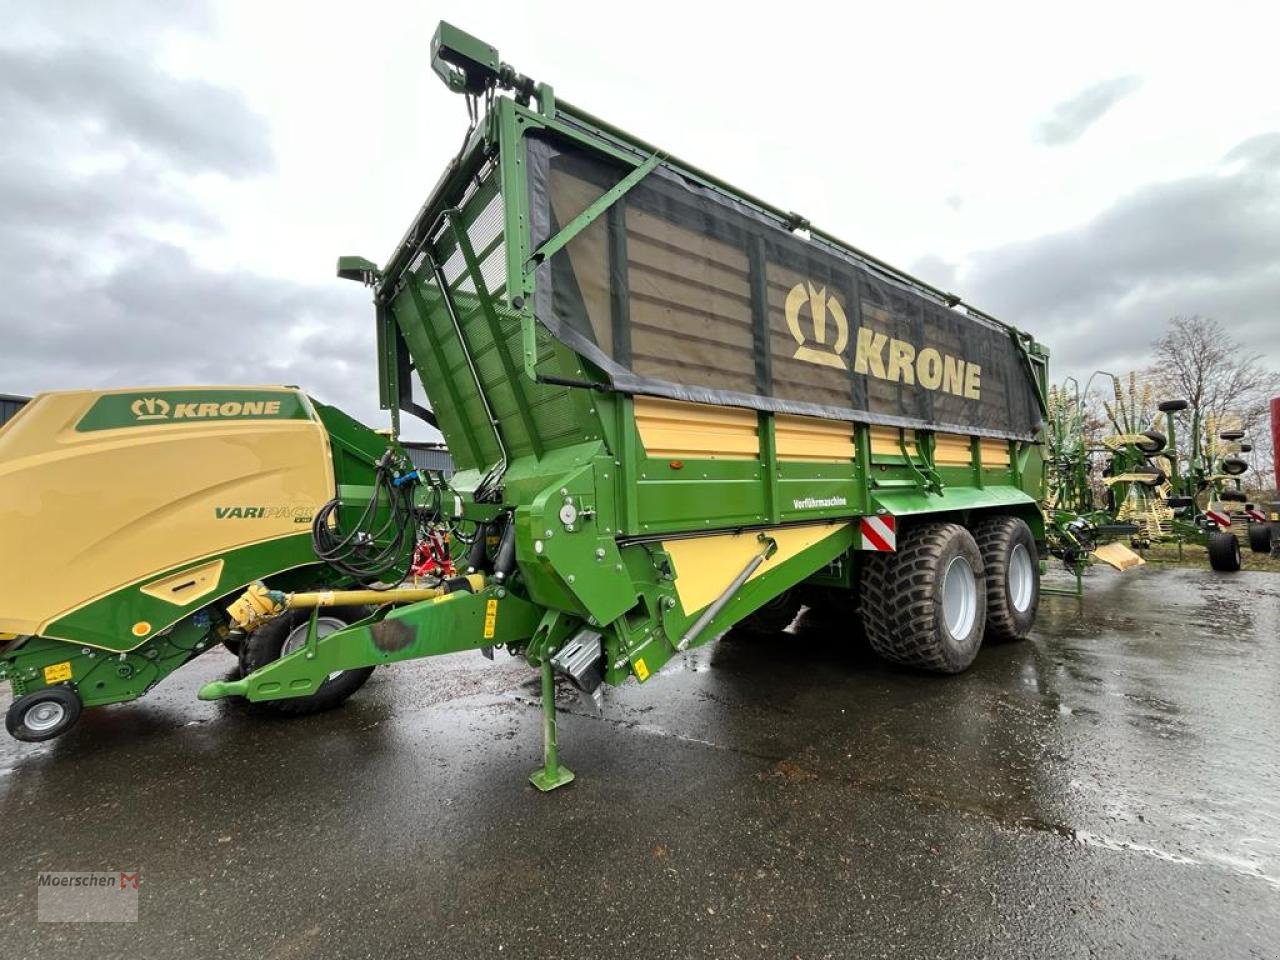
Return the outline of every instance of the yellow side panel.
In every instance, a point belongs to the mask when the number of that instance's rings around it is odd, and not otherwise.
[[[935,460],[938,466],[968,466],[972,464],[972,457],[971,438],[967,436],[940,433],[935,435]]]
[[[1011,462],[1008,442],[1003,440],[984,438],[981,442],[981,456],[984,467],[1009,466]]]
[[[675,583],[677,594],[686,613],[692,613],[705,607],[718,597],[761,549],[756,530],[739,533],[663,541],[663,548],[673,560],[676,576]],[[806,525],[762,531],[777,542],[777,552],[756,569],[750,579],[760,576],[806,549],[843,529],[845,524]]]
[[[304,532],[314,511],[335,493],[327,435],[319,422],[310,420],[175,422],[78,432],[74,427],[102,392],[78,391],[37,396],[0,434],[0,557],[4,558],[0,587],[0,631],[36,635],[52,621],[131,582],[238,547]],[[199,577],[213,579],[213,571],[202,570]]]
[[[778,459],[782,461],[848,461],[854,459],[855,451],[852,423],[846,422],[779,414],[775,418],[775,440]]]
[[[638,396],[634,400],[635,422],[646,453],[650,458],[733,459],[755,459],[760,455],[756,412],[749,409],[701,404],[684,401]]]
[[[873,457],[888,455],[902,457],[902,451],[898,441],[901,432],[898,428],[881,426],[870,426],[869,431],[871,443],[871,452]],[[908,455],[915,456],[916,452],[914,431],[907,431],[906,448]]]
[[[141,592],[177,606],[185,606],[196,600],[213,592],[218,587],[224,565],[222,558],[176,573],[140,587]]]

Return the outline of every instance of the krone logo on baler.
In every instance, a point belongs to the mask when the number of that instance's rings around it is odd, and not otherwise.
[[[135,418],[140,421],[169,419],[170,405],[165,399],[151,397],[135,399],[132,403],[130,409]]]
[[[812,283],[802,282],[792,287],[787,296],[784,308],[786,323],[797,345],[793,358],[842,370],[847,369],[847,363],[841,355],[848,342],[848,322],[843,308],[835,296],[829,296],[825,287],[817,290]],[[812,328],[814,346],[810,346],[800,323],[800,313],[807,304]],[[833,333],[833,341],[828,348],[828,332]],[[828,317],[834,330],[828,331]]]

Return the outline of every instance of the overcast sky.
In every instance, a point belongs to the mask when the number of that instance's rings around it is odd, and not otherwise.
[[[383,262],[466,130],[464,104],[430,73],[428,39],[442,16],[497,46],[503,58],[575,103],[1034,333],[1052,348],[1054,376],[1140,364],[1170,314],[1210,314],[1280,364],[1280,7],[1272,4],[763,4],[444,3],[80,2],[0,0],[5,29],[0,38],[0,356],[0,393],[129,384],[292,382],[378,426],[368,292],[332,275],[337,254],[358,253]]]

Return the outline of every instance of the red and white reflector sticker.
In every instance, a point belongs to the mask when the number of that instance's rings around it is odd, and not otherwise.
[[[882,552],[892,552],[896,550],[896,518],[890,515],[877,515],[860,518],[861,549]]]
[[[1220,528],[1225,529],[1231,526],[1231,519],[1229,515],[1220,503],[1215,502],[1208,505],[1206,512],[1206,516]]]
[[[1266,522],[1266,516],[1264,512],[1256,508],[1251,507],[1247,511],[1248,516],[1252,521],[1260,523]]]

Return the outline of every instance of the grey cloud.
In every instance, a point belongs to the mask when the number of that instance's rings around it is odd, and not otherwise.
[[[1120,101],[1136,92],[1142,84],[1140,77],[1129,75],[1112,78],[1087,88],[1071,98],[1056,105],[1048,118],[1043,121],[1038,131],[1038,141],[1047,146],[1060,146],[1070,144],[1078,139]]]
[[[29,46],[54,46],[70,42],[97,45],[105,43],[114,51],[139,51],[145,55],[150,53],[157,38],[173,30],[206,31],[214,26],[216,18],[208,0],[183,0],[179,2],[158,2],[154,0],[112,0],[108,3],[87,3],[82,0],[40,0],[36,3],[14,0],[4,7],[5,38]]]
[[[1252,137],[1238,145],[1226,154],[1224,161],[1228,163],[1239,161],[1264,170],[1268,168],[1275,169],[1280,168],[1280,132],[1269,132]]]
[[[0,317],[6,340],[7,392],[129,384],[196,383],[295,383],[365,419],[376,416],[372,311],[365,290],[337,281],[311,286],[262,276],[246,271],[213,272],[200,267],[182,250],[170,244],[141,242],[113,271],[97,277],[75,262],[43,265],[13,275]],[[298,335],[300,324],[323,330],[320,334]],[[0,248],[8,247],[7,236],[0,232]]]
[[[1141,360],[1170,315],[1199,313],[1217,318],[1237,337],[1280,362],[1280,343],[1275,336],[1280,289],[1280,168],[1276,153],[1280,135],[1267,135],[1243,143],[1227,156],[1235,166],[1143,188],[1121,199],[1082,227],[995,249],[975,257],[960,284],[971,301],[1040,336],[1052,349],[1058,368],[1080,370]]]
[[[5,210],[5,231],[28,239],[41,238],[50,243],[69,240],[81,241],[97,232],[127,230],[144,223],[177,223],[212,231],[217,221],[188,194],[169,185],[152,171],[135,168],[83,175],[38,164],[13,162],[0,165],[0,209]]]
[[[943,290],[952,290],[956,284],[957,272],[955,265],[934,254],[928,254],[913,262],[909,267],[908,272]]]
[[[6,49],[0,57],[0,119],[8,130],[42,128],[45,140],[57,130],[89,137],[97,129],[96,147],[117,149],[134,148],[152,154],[180,170],[195,173],[210,171],[237,177],[270,171],[273,161],[266,124],[237,93],[197,80],[180,80],[163,75],[148,61],[84,47],[45,49]]]
[[[0,392],[32,393],[52,389],[193,383],[292,383],[370,423],[386,422],[377,410],[372,318],[367,291],[333,277],[331,263],[316,264],[316,283],[298,283],[241,269],[209,270],[178,245],[156,239],[164,227],[217,233],[218,212],[203,207],[186,185],[190,176],[211,171],[233,179],[257,175],[272,167],[269,130],[239,93],[199,81],[178,80],[157,67],[157,43],[167,30],[208,26],[204,5],[24,3],[0,43],[0,210],[0,281],[0,344],[5,363]]]

